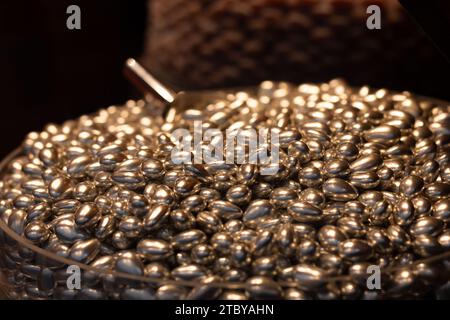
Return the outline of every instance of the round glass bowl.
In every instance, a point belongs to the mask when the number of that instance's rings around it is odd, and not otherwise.
[[[372,263],[353,261],[351,252],[347,254],[343,247],[346,260],[331,252],[321,256],[323,266],[331,267],[325,271],[305,261],[290,267],[280,254],[275,261],[278,275],[274,278],[260,268],[257,275],[246,277],[235,270],[227,273],[226,281],[214,275],[213,267],[227,272],[226,260],[216,259],[214,266],[206,264],[200,266],[189,263],[189,257],[181,253],[174,263],[171,259],[167,264],[175,264],[176,268],[170,271],[160,262],[143,263],[136,253],[125,249],[119,253],[107,246],[100,245],[95,237],[75,242],[70,247],[50,237],[38,246],[28,240],[39,235],[39,228],[30,230],[27,239],[23,235],[25,211],[12,213],[11,202],[3,201],[0,205],[0,253],[1,287],[9,299],[401,299],[422,298],[445,299],[450,297],[450,251],[441,249],[434,254],[434,243],[421,243],[424,254],[420,257],[413,252],[397,252],[394,258],[388,253],[379,255]],[[152,120],[157,126],[159,119],[149,117],[142,102],[130,101],[124,108],[114,107],[101,111],[93,118],[83,116],[78,120],[88,127],[95,127],[95,122],[104,123],[105,112],[115,116],[111,130],[130,132],[129,124],[144,123],[148,134],[152,135]],[[20,178],[10,174],[17,170],[12,160],[23,154],[28,145],[27,139],[22,146],[7,157],[0,165],[0,178],[9,173],[11,180]],[[263,90],[274,89],[277,95],[282,95],[287,85],[267,82],[261,85]],[[444,108],[449,104],[437,100],[417,97],[429,107],[438,106]],[[377,91],[371,96],[367,87],[358,92],[369,100],[378,94],[382,96],[383,91]],[[53,133],[56,140],[64,139],[51,124],[45,131]],[[309,93],[318,86],[300,86],[293,89]],[[322,86],[328,91],[334,84],[340,93],[340,82],[335,81]],[[11,194],[3,194],[3,199],[16,200],[14,191],[10,189]],[[359,241],[350,244],[351,249],[361,250]],[[87,133],[82,132],[76,138],[89,140]],[[237,246],[235,258],[239,259],[242,247]],[[45,152],[41,157],[42,161],[52,161]],[[143,152],[156,147],[150,141]],[[271,269],[269,258],[268,262],[260,261],[260,267],[266,265]],[[308,227],[303,225],[297,232],[308,232]],[[308,255],[308,245],[303,242],[304,255]],[[118,120],[126,115],[128,123]],[[98,255],[97,259],[92,263],[91,255]],[[26,169],[33,175],[33,165]],[[23,207],[23,203],[13,202],[15,206]],[[64,125],[70,130],[73,121]],[[325,99],[334,99],[328,92]],[[255,226],[258,231],[264,227]],[[24,191],[27,186],[20,184]],[[391,125],[400,125],[394,121]],[[72,152],[81,152],[78,148]],[[70,255],[78,259],[69,259]]]

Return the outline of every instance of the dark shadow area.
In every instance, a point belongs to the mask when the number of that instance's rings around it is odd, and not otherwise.
[[[128,56],[137,56],[141,53],[146,11],[146,0],[123,1],[51,0],[19,1],[5,0],[0,2],[0,106],[2,114],[0,125],[0,155],[3,156],[19,144],[29,131],[40,130],[47,122],[61,122],[112,104],[120,103],[129,98],[130,87],[122,75],[122,64]],[[66,26],[66,8],[72,4],[80,5],[81,11],[81,30],[68,30]]]

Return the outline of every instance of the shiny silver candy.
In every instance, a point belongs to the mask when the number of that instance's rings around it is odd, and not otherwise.
[[[53,202],[52,209],[56,215],[59,215],[67,213],[75,213],[79,207],[80,203],[78,200],[72,199],[63,199],[65,200],[60,200],[54,203]]]
[[[168,186],[164,185],[159,185],[157,186],[156,186],[154,191],[151,197],[150,198],[151,202],[155,203],[156,204],[163,204],[171,206],[175,203],[176,197],[174,193]]]
[[[443,232],[437,239],[439,243],[444,251],[450,250],[450,230],[447,230]]]
[[[292,217],[295,221],[303,223],[315,223],[321,221],[322,217],[322,210],[318,207],[305,201],[299,200],[291,201],[288,205],[288,209],[287,207],[288,212]]]
[[[446,164],[443,168],[441,168],[440,172],[440,176],[442,181],[448,183],[450,182],[450,165]]]
[[[439,182],[435,182],[425,187],[424,191],[425,195],[432,199],[433,200],[437,200],[445,198],[449,196],[450,196],[450,185],[449,183]]]
[[[372,207],[366,207],[364,212],[367,216],[369,221],[374,225],[380,225],[384,224],[391,215],[393,210],[391,205],[390,204],[387,200],[381,200],[373,205]]]
[[[135,172],[139,170],[141,164],[141,160],[139,159],[126,159],[115,167],[115,171],[118,172]]]
[[[336,252],[338,248],[339,244],[347,239],[347,237],[344,232],[343,232],[338,228],[334,226],[330,225],[325,225],[327,226],[324,226],[318,231],[317,236],[319,242],[323,247],[329,251],[334,252]]]
[[[200,188],[199,193],[199,194],[203,199],[209,203],[215,200],[219,200],[221,197],[220,193],[217,190],[209,188]]]
[[[187,290],[183,287],[174,285],[164,285],[160,287],[159,287],[157,291],[156,292],[156,298],[159,300],[181,300],[185,298],[187,294]]]
[[[145,180],[143,176],[139,173],[138,172],[126,171],[115,171],[111,176],[112,181],[116,183],[125,187],[133,190],[141,188],[145,185]]]
[[[369,155],[363,156],[357,159],[353,162],[350,164],[350,168],[353,172],[370,171],[377,170],[382,163],[383,161],[381,156],[377,154],[371,154]]]
[[[395,272],[391,278],[391,283],[389,288],[388,293],[393,296],[402,295],[413,292],[414,288],[417,284],[417,278],[414,274],[413,271],[408,269],[409,268],[405,268],[399,270]]]
[[[400,138],[401,134],[400,130],[398,128],[388,125],[382,125],[367,131],[364,133],[364,137],[367,141],[372,142],[376,142],[384,144],[391,145],[393,144]]]
[[[424,184],[423,180],[419,177],[414,175],[412,175],[403,179],[400,184],[400,192],[401,192],[406,196],[412,196],[417,193],[421,191],[424,185]]]
[[[197,215],[196,220],[197,226],[207,234],[211,234],[217,232],[223,228],[222,222],[221,221],[219,217],[213,212],[206,211],[202,211]]]
[[[130,199],[130,205],[131,213],[136,216],[140,218],[142,218],[147,214],[149,206],[149,202],[147,198],[143,195],[139,194],[134,194]]]
[[[162,204],[158,204],[152,206],[144,218],[142,224],[143,222],[143,228],[147,231],[154,231],[161,227],[166,221],[169,218],[170,214],[170,209],[168,205]]]
[[[170,273],[167,267],[163,264],[159,262],[153,262],[146,265],[145,264],[144,273],[145,277],[159,280],[166,279],[169,277]]]
[[[252,193],[250,189],[244,184],[240,184],[242,185],[236,185],[229,188],[226,194],[226,196],[227,200],[236,205],[241,206],[245,205],[249,203],[252,197]]]
[[[344,262],[343,260],[338,254],[330,253],[324,251],[320,253],[318,258],[317,261],[317,266],[324,270],[331,275],[336,274],[343,272],[343,268]]]
[[[50,231],[45,223],[39,220],[37,220],[28,224],[25,228],[24,232],[24,236],[31,241],[36,244],[39,244],[44,242],[48,239],[50,235]]]
[[[183,209],[187,210],[193,213],[197,213],[205,209],[206,207],[206,203],[204,199],[204,198],[199,195],[191,195],[182,200],[180,204],[180,208]]]
[[[273,232],[272,232],[268,230],[263,230],[265,231],[260,231],[256,237],[255,241],[252,245],[252,253],[256,256],[260,256],[267,253],[272,249],[273,245],[274,236]]]
[[[258,169],[256,165],[254,164],[247,163],[242,165],[238,168],[237,176],[237,180],[238,182],[243,184],[250,185],[254,184],[258,175]]]
[[[242,217],[243,213],[241,208],[231,202],[222,200],[215,200],[209,205],[210,211],[218,215],[221,219],[226,220],[234,219],[238,219]]]
[[[371,189],[376,187],[380,183],[379,176],[374,172],[355,172],[357,173],[352,173],[349,178],[349,182],[355,187],[362,189]]]
[[[150,288],[139,289],[135,288],[126,288],[128,289],[124,289],[121,293],[120,298],[124,300],[155,300],[156,298],[154,289]]]
[[[249,265],[251,262],[251,253],[248,244],[236,242],[232,244],[231,243],[229,256],[232,264],[235,267],[242,268]]]
[[[180,266],[172,270],[171,274],[174,279],[179,280],[186,280],[184,281],[194,280],[198,279],[206,275],[206,271],[200,266],[193,264],[190,264],[186,265]]]
[[[395,223],[401,226],[407,226],[411,224],[414,220],[416,218],[414,205],[413,204],[410,200],[406,199],[403,199],[399,201],[395,207],[393,215],[393,220],[394,218]]]
[[[190,255],[186,252],[179,252],[174,255],[175,264],[181,266],[191,264],[192,262]]]
[[[371,257],[372,253],[372,247],[366,241],[358,239],[350,239],[344,241],[339,244],[339,253],[342,258],[355,262],[364,261]]]
[[[34,204],[34,197],[29,195],[20,195],[15,198],[13,203],[16,208],[18,209],[22,209],[26,210]]]
[[[271,256],[265,256],[258,258],[252,262],[252,270],[254,274],[262,276],[272,276],[272,277],[276,274],[277,264],[277,258],[276,254]]]
[[[102,256],[95,259],[91,264],[92,267],[99,270],[109,270],[113,267],[115,262],[115,258],[114,257],[110,255],[105,255],[107,256]],[[86,271],[84,272],[83,272],[81,281],[82,281],[90,286],[92,286],[96,284],[100,281],[101,275],[96,272],[92,271]]]
[[[193,262],[202,265],[207,265],[211,263],[215,260],[215,256],[213,247],[209,245],[205,244],[199,244],[195,246],[194,246],[191,251],[191,258]]]
[[[174,236],[173,241],[173,246],[178,249],[181,250],[189,250],[196,245],[202,243],[206,240],[206,236],[204,232],[200,230],[195,229],[191,229],[193,230],[184,231]]]
[[[298,198],[297,191],[287,187],[280,187],[275,189],[271,192],[270,199],[271,204],[276,208],[287,208],[289,202]]]
[[[300,199],[314,205],[321,207],[325,204],[325,200],[326,202],[325,196],[321,190],[313,189],[315,188],[309,188],[302,190],[300,193]]]
[[[299,182],[303,185],[307,186],[308,187],[318,187],[322,183],[323,177],[320,169],[315,167],[311,165],[308,166],[303,168],[299,170]]]
[[[436,161],[432,159],[427,159],[429,160],[424,160],[422,165],[419,169],[420,176],[424,179],[425,182],[430,183],[434,182],[437,178],[439,175],[439,163]]]
[[[450,221],[450,197],[446,199],[440,200],[436,202],[433,206],[433,216],[445,222],[445,223],[449,223]]]
[[[297,246],[297,239],[296,234],[293,227],[291,223],[284,223],[279,226],[274,235],[274,242],[277,246],[279,250],[286,256],[290,256],[294,254]],[[254,239],[250,239],[253,240],[254,243]]]
[[[128,238],[136,238],[140,236],[143,232],[143,224],[141,220],[137,217],[133,216],[130,216],[122,218],[118,224],[118,230],[122,231]]]
[[[292,273],[294,278],[297,282],[299,288],[306,290],[312,290],[316,289],[320,287],[325,283],[324,279],[325,275],[325,271],[320,268],[310,265],[304,264],[300,264],[293,267]]]
[[[182,209],[175,209],[170,212],[170,223],[178,230],[182,231],[190,229],[194,227],[196,222],[196,220],[194,216],[189,211]]]
[[[297,223],[293,225],[293,229],[294,233],[296,236],[298,238],[315,237],[316,231],[313,226],[307,224]]]
[[[229,232],[232,233],[238,232],[244,228],[244,225],[242,221],[241,220],[233,219],[232,220],[228,220],[224,225],[224,229]]]
[[[356,189],[350,184],[344,180],[337,178],[333,178],[324,182],[322,188],[324,193],[329,199],[337,201],[347,201],[356,199],[358,197],[358,193]]]
[[[272,187],[270,183],[263,182],[259,182],[254,185],[252,189],[253,193],[254,196],[260,199],[268,199],[273,188]]]
[[[210,241],[212,246],[218,253],[223,254],[227,254],[229,253],[231,249],[231,245],[232,245],[234,240],[230,234],[226,232],[219,232],[217,233],[216,233],[212,236]]]
[[[442,250],[442,248],[438,240],[434,237],[430,235],[422,234],[423,235],[418,235],[414,240],[412,244],[414,248],[414,251],[419,255],[423,257],[428,257],[433,256],[439,254]]]
[[[7,224],[9,228],[19,235],[22,235],[25,229],[26,225],[27,216],[27,212],[23,210],[19,210],[15,209],[16,210],[12,210],[8,216]]]
[[[89,201],[93,201],[97,195],[98,193],[97,189],[95,184],[91,182],[82,182],[77,184],[74,188],[73,193],[74,198],[80,201],[86,202]]]
[[[214,276],[207,276],[201,279],[201,284],[193,288],[186,298],[189,300],[212,300],[218,298],[222,292],[222,289],[214,284],[221,282],[221,277],[212,275]]]
[[[340,158],[347,159],[348,161],[352,161],[356,159],[358,155],[359,151],[357,145],[356,147],[355,143],[349,142],[343,142],[338,144],[336,148],[337,156]]]
[[[247,208],[242,218],[244,224],[250,227],[256,227],[261,220],[261,219],[271,215],[273,210],[272,206],[269,201],[265,200],[255,200],[250,203]]]
[[[100,220],[101,216],[101,214],[95,203],[87,203],[80,206],[75,213],[75,222],[79,227],[86,228],[93,226]]]
[[[284,299],[289,300],[312,300],[312,296],[308,295],[306,292],[293,288],[288,288],[284,293]]]
[[[301,240],[297,247],[296,251],[296,255],[299,262],[304,263],[315,261],[319,255],[320,248],[319,244],[315,241],[311,239],[304,239],[302,240]]]
[[[400,226],[396,225],[390,225],[386,230],[387,237],[389,238],[392,244],[395,249],[401,252],[407,250],[410,245],[410,238],[406,231],[401,228]]]
[[[88,263],[95,259],[98,254],[100,250],[100,242],[96,239],[91,239],[89,240],[80,240],[75,243],[70,249],[69,258],[75,261],[84,263]]]
[[[221,170],[217,172],[216,172],[213,178],[212,183],[213,181],[212,187],[221,192],[226,192],[231,186],[235,184],[235,179],[233,175],[228,171]]]
[[[74,243],[76,241],[81,240],[85,240],[89,238],[88,234],[77,226],[74,219],[68,218],[64,218],[57,221],[54,226],[54,231],[59,240],[65,243],[70,244]]]
[[[361,237],[366,233],[366,229],[363,224],[360,218],[352,217],[343,217],[337,220],[337,227],[350,237],[357,237],[357,238]]]
[[[162,240],[154,239],[143,239],[137,244],[136,251],[146,259],[150,261],[155,261],[162,260],[168,257],[172,254],[172,249],[170,243]]]
[[[100,219],[95,229],[95,235],[98,239],[103,240],[107,238],[109,236],[115,231],[116,221],[115,217],[111,215],[106,215],[101,218]]]
[[[436,218],[432,217],[422,217],[413,223],[413,224],[410,228],[410,234],[416,237],[422,235],[426,235],[435,236],[439,234],[442,230],[444,227],[444,223],[440,220]]]
[[[120,272],[127,273],[138,276],[144,276],[144,266],[141,260],[137,254],[133,252],[129,251],[125,251],[117,254],[115,260],[114,269],[116,272]]]
[[[73,185],[72,186],[72,181],[68,178],[61,176],[53,179],[50,183],[48,187],[48,189],[49,195],[55,199],[60,199],[68,197],[71,194]]]
[[[369,244],[375,251],[383,254],[391,252],[392,250],[391,242],[384,229],[378,228],[371,228],[371,229],[367,231],[367,240]]]
[[[246,294],[242,292],[238,291],[234,291],[228,290],[229,291],[225,291],[220,297],[221,300],[247,300],[248,298]]]
[[[191,176],[186,176],[178,178],[175,182],[174,187],[174,191],[178,194],[182,196],[186,196],[194,194],[197,191],[199,183],[197,179]]]
[[[256,299],[277,299],[281,297],[281,289],[277,283],[267,277],[260,276],[256,276],[247,280],[246,285],[246,291],[251,298]]]
[[[164,174],[164,167],[162,163],[158,160],[154,159],[150,159],[142,163],[141,168],[142,174],[147,178],[156,180],[161,178]]]
[[[437,150],[436,143],[431,139],[423,139],[419,141],[418,141],[415,146],[413,151],[415,159],[417,163],[422,163],[433,158],[434,158],[435,155]]]
[[[83,177],[86,173],[87,166],[91,164],[93,160],[92,159],[89,155],[80,155],[70,160],[70,161],[67,166],[67,172],[70,176],[75,178],[79,178]]]
[[[224,274],[232,269],[231,261],[230,258],[226,257],[218,257],[214,262],[212,265],[212,271],[215,273],[220,274]]]
[[[121,250],[128,249],[132,243],[132,241],[131,239],[127,237],[125,233],[121,231],[114,231],[116,232],[112,233],[111,240],[112,245],[116,248]]]
[[[248,277],[247,272],[242,270],[243,269],[229,269],[223,273],[223,281],[227,281],[233,283],[241,283],[245,281]]]
[[[372,207],[366,206],[361,202],[356,200],[352,200],[345,203],[341,209],[342,213],[346,216],[359,218],[363,216],[369,216],[372,211],[374,211]],[[378,204],[376,202],[375,206]]]
[[[348,175],[349,171],[349,164],[347,160],[343,159],[331,159],[333,160],[327,162],[325,165],[324,169],[327,175],[331,177],[343,177],[343,178]]]
[[[432,203],[428,198],[420,194],[411,199],[414,206],[415,212],[417,217],[423,216],[427,216],[430,212],[432,208]]]

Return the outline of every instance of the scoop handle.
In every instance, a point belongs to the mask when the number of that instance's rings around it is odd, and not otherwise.
[[[124,68],[124,73],[130,82],[134,85],[145,95],[150,93],[155,94],[164,102],[168,104],[172,103],[175,99],[176,93],[170,89],[165,86],[152,75],[141,65],[133,58],[130,58],[126,60]]]

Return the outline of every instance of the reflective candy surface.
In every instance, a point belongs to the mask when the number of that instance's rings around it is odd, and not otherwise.
[[[328,83],[296,85],[266,81],[256,88],[219,95],[165,119],[153,114],[152,106],[141,101],[130,101],[124,106],[114,106],[60,125],[48,125],[43,132],[29,134],[16,155],[3,168],[0,190],[0,218],[2,225],[0,236],[0,267],[7,281],[16,285],[11,297],[37,299],[207,299],[322,299],[411,298],[440,296],[450,273],[448,259],[422,260],[450,252],[450,105],[418,97],[408,92],[396,93],[384,89],[352,88],[339,79]],[[278,134],[277,150],[278,162],[274,164],[216,160],[205,163],[179,163],[187,156],[197,156],[220,141],[213,137],[202,143],[199,150],[181,151],[173,129],[185,129],[192,133],[198,119],[203,129],[214,128],[219,132],[267,128]],[[68,260],[81,267],[81,290],[70,291],[65,282],[70,275]],[[381,290],[371,291],[366,281],[374,265],[382,272]],[[5,230],[22,237],[18,243]]]

